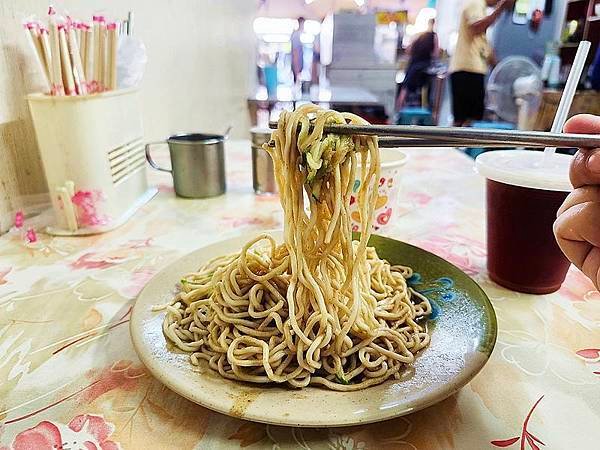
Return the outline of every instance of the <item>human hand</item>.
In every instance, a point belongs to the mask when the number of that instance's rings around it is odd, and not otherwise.
[[[570,166],[570,179],[574,189],[569,195],[559,210],[554,230],[558,244],[565,255],[574,264],[595,284],[596,288],[600,289],[600,148],[594,149],[580,149],[575,156]],[[600,117],[587,114],[581,114],[572,118],[565,124],[564,131],[568,133],[581,133],[600,134]]]

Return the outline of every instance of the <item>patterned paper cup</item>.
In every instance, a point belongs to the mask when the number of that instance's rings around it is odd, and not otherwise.
[[[398,207],[398,198],[400,190],[400,179],[399,175],[402,166],[406,164],[408,158],[406,154],[398,149],[388,148],[380,148],[381,165],[380,178],[378,182],[378,196],[373,218],[372,227],[373,231],[380,231],[388,227],[392,221]],[[356,178],[353,188],[353,193],[350,199],[351,222],[353,231],[358,231],[360,228],[360,214],[356,200],[356,196],[360,187],[360,180]]]

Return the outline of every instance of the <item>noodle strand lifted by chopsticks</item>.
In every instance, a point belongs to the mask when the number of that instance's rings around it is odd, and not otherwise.
[[[308,103],[291,112],[283,112],[272,138],[275,147],[266,147],[273,159],[284,215],[284,244],[278,245],[270,235],[262,234],[247,243],[239,253],[214,259],[199,270],[181,278],[181,289],[167,309],[163,325],[164,336],[180,349],[191,354],[193,365],[206,360],[211,368],[226,378],[256,383],[286,383],[294,387],[318,385],[341,391],[357,390],[380,383],[392,377],[399,378],[404,367],[414,361],[415,354],[429,344],[429,335],[417,320],[429,315],[432,309],[428,300],[408,287],[405,280],[413,274],[409,267],[393,266],[378,257],[375,248],[367,247],[379,180],[379,151],[376,137],[323,134],[325,123],[367,124],[357,115],[326,110]],[[360,241],[352,241],[349,202],[357,170],[360,183],[357,198],[362,221]]]

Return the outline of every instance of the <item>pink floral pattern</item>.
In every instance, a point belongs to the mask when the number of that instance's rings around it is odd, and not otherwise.
[[[54,450],[58,449],[71,450],[119,450],[121,445],[109,439],[114,430],[114,426],[99,415],[89,414],[82,414],[75,417],[66,425],[49,421],[43,421],[31,428],[22,431],[16,435],[10,448],[14,450]]]
[[[528,429],[529,422],[534,411],[544,397],[543,394],[534,404],[526,416],[522,426],[521,435],[506,439],[492,440],[491,444],[497,447],[504,448],[509,447],[520,441],[520,449],[525,450],[527,444],[531,450],[540,450],[539,445],[546,445],[542,441],[531,432]]]
[[[418,241],[418,245],[427,250],[453,263],[470,275],[474,275],[482,271],[485,266],[486,250],[483,242],[464,236],[451,233],[444,235],[429,236]]]
[[[600,348],[589,348],[585,349],[581,349],[575,353],[581,358],[588,364],[594,367],[593,373],[596,375],[600,375]]]
[[[247,422],[211,412],[175,394],[152,377],[137,358],[129,336],[128,326],[133,299],[151,276],[185,253],[237,233],[252,234],[268,228],[281,228],[279,197],[253,195],[248,142],[229,141],[227,147],[229,191],[217,200],[179,200],[173,193],[171,175],[151,171],[151,184],[161,186],[159,195],[137,212],[133,219],[111,233],[71,238],[50,237],[39,232],[35,244],[24,243],[29,220],[0,238],[0,449],[95,449],[230,448],[337,450],[380,449],[407,450],[492,448],[514,450],[597,448],[600,436],[597,394],[600,378],[600,295],[583,275],[572,268],[560,292],[544,296],[532,296],[511,292],[492,283],[486,275],[484,197],[484,182],[472,171],[473,161],[452,150],[408,149],[409,162],[393,180],[383,174],[380,189],[403,187],[396,205],[380,205],[377,214],[394,209],[386,234],[432,251],[458,265],[477,279],[495,306],[500,331],[497,346],[484,370],[465,388],[452,397],[427,409],[387,422],[337,429],[297,429]],[[79,196],[90,216],[94,215],[87,203],[95,194]],[[102,203],[96,203],[96,217],[101,219]]]
[[[128,391],[132,391],[136,389],[139,379],[146,375],[146,369],[141,365],[128,360],[119,360],[104,369],[98,373],[95,369],[87,373],[88,378],[94,380],[94,384],[82,393],[82,400],[89,403],[104,394],[115,389],[122,389]]]
[[[91,226],[104,225],[108,223],[108,217],[99,213],[97,203],[106,199],[103,193],[99,191],[88,191],[78,190],[72,197],[71,199],[73,203],[77,208],[77,219],[79,224],[83,226]]]

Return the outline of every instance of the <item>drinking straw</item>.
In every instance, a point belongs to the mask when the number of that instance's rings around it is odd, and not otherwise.
[[[117,86],[117,52],[118,38],[117,34],[116,23],[111,23],[107,25],[108,41],[108,73],[107,88],[110,90],[116,90]]]
[[[51,49],[52,71],[52,78],[51,95],[56,95],[60,96],[65,94],[61,71],[60,44],[58,26],[56,19],[56,12],[52,6],[49,6],[48,14],[49,16],[49,33]]]
[[[50,76],[48,64],[47,60],[46,60],[42,46],[41,34],[39,29],[37,25],[33,22],[29,22],[25,24],[26,32],[28,39],[36,57],[36,60],[41,69],[44,79],[45,84],[48,91],[51,89],[50,84]]]
[[[553,123],[551,128],[551,132],[556,133],[562,132],[565,123],[577,89],[591,44],[589,41],[581,41],[579,45],[565,85]],[[547,147],[544,151],[544,161],[546,164],[555,152],[556,147]]]
[[[76,95],[75,83],[73,75],[73,68],[71,62],[66,36],[65,24],[61,24],[58,29],[59,31],[60,48],[60,52],[62,72],[66,95]]]
[[[80,54],[78,41],[77,40],[75,27],[70,26],[67,30],[67,32],[69,51],[71,59],[76,90],[78,95],[83,95],[87,94],[86,81]]]

